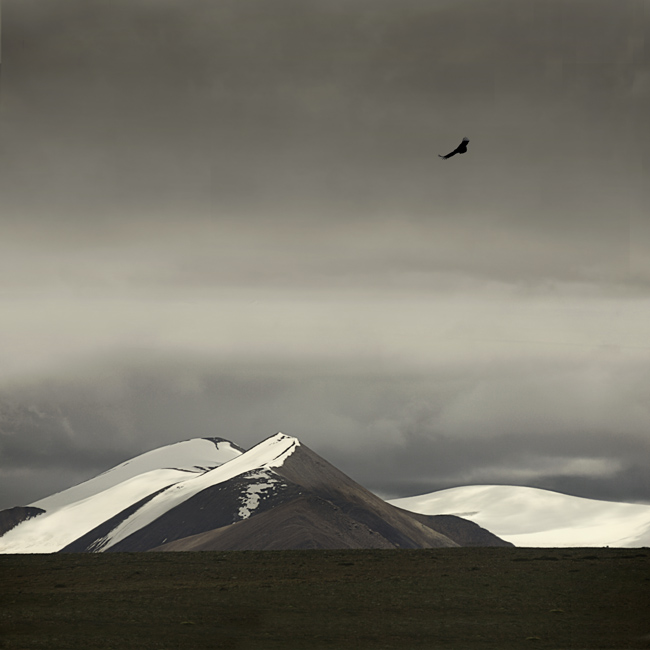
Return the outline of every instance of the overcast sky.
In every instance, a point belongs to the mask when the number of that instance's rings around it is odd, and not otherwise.
[[[528,485],[606,499],[650,502],[650,10],[646,0],[6,0],[3,5],[0,178],[0,508],[28,504],[152,448],[194,436],[222,436],[246,448],[279,431],[295,436],[365,486],[386,497],[406,496],[459,485],[490,483]],[[470,138],[468,153],[440,161],[465,135]]]

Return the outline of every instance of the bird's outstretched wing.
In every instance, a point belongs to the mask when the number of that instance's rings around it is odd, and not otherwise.
[[[467,150],[467,144],[470,138],[464,137],[460,145],[454,150],[445,156],[439,155],[440,159],[447,159],[453,156],[458,153],[465,153]]]

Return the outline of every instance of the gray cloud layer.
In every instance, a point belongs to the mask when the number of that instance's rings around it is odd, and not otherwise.
[[[650,499],[647,411],[643,403],[649,331],[650,221],[647,217],[650,158],[650,19],[645,2],[634,0],[379,1],[375,0],[173,1],[23,0],[3,6],[0,286],[0,489],[5,506],[28,502],[161,444],[199,435],[220,435],[246,447],[279,430],[297,436],[358,480],[392,497],[470,482],[513,482],[608,498]],[[471,140],[468,155],[439,161],[466,134]]]
[[[611,499],[649,500],[647,472],[649,412],[645,398],[649,388],[646,365],[627,358],[613,365],[598,361],[555,360],[537,364],[534,375],[521,362],[471,363],[425,371],[387,369],[374,362],[257,363],[193,361],[185,357],[115,363],[107,360],[69,375],[4,391],[2,410],[2,505],[10,506],[19,495],[33,499],[95,474],[148,449],[190,437],[219,435],[248,447],[278,430],[294,435],[362,483],[386,496],[414,494],[456,485],[479,483],[508,483],[568,490],[572,493]],[[34,473],[44,473],[46,484],[33,483]]]

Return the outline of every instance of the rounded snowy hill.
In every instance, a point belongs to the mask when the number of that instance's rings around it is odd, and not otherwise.
[[[496,485],[479,485],[453,488],[417,496],[388,500],[392,505],[416,513],[431,515],[452,514],[477,523],[501,538],[522,547],[641,547],[650,545],[650,505],[602,501],[571,496],[538,488]]]

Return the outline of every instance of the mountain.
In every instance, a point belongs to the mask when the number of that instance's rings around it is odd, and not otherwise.
[[[389,500],[390,504],[421,515],[442,514],[456,515],[488,529],[503,539],[521,547],[641,547],[650,545],[650,505],[610,502],[582,498],[530,487],[491,485],[478,485],[453,488],[416,496]]]
[[[280,499],[274,498],[274,509],[258,508],[257,516],[190,537],[158,546],[155,550],[209,550],[224,549],[233,550],[254,549],[258,550],[300,548],[418,548],[460,546],[457,540],[419,521],[417,517],[393,507],[355,482],[305,446],[297,443],[290,454],[274,468],[275,488],[281,495]],[[489,534],[489,545],[503,545],[502,541]]]
[[[416,548],[466,546],[512,546],[473,523],[454,516],[444,518],[426,517],[392,506],[345,475],[293,437],[278,433],[246,451],[221,438],[188,440],[143,454],[79,485],[24,507],[0,511],[0,553],[23,553],[215,550],[296,549],[305,548]]]

